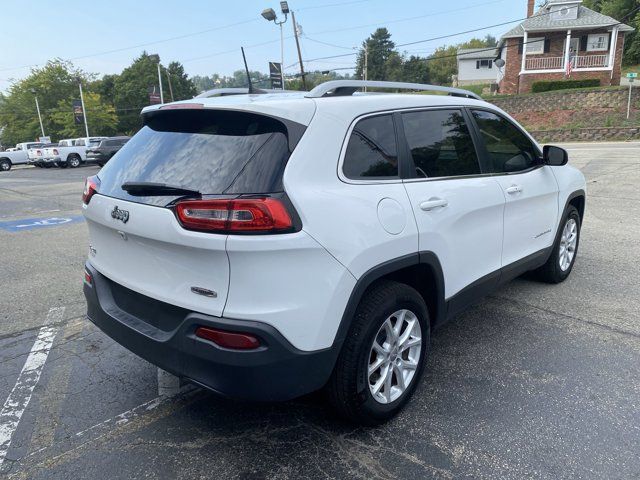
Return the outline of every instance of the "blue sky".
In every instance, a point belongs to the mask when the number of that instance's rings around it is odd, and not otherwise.
[[[244,44],[251,69],[267,71],[268,61],[280,61],[279,29],[259,16],[263,8],[271,7],[279,11],[279,2],[272,0],[225,2],[191,0],[164,2],[148,0],[112,0],[99,2],[83,0],[2,0],[0,15],[2,30],[0,37],[0,92],[9,86],[8,80],[21,78],[29,74],[29,68],[15,68],[44,63],[52,58],[74,59],[73,63],[84,70],[101,74],[119,72],[144,50],[160,54],[163,64],[175,60],[182,61],[189,75],[218,73],[229,74],[243,66],[239,48]],[[359,45],[377,26],[388,26],[395,43],[405,43],[483,27],[524,17],[526,13],[526,0],[398,0],[394,1],[382,0],[291,0],[289,4],[303,30],[302,44],[304,60],[349,53],[349,48]],[[455,43],[490,33],[497,36],[509,29],[511,25],[402,48],[410,53],[426,55],[442,44]],[[353,67],[355,56],[311,62],[306,66],[307,70]],[[297,61],[290,18],[285,25],[285,66]]]

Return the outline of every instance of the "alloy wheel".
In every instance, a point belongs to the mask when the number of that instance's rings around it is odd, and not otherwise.
[[[370,350],[367,375],[370,391],[376,401],[383,404],[391,403],[401,397],[413,380],[421,358],[422,342],[422,332],[420,323],[416,315],[409,310],[403,309],[395,312],[385,320],[376,335]]]
[[[559,254],[559,266],[563,272],[567,271],[571,265],[575,256],[578,237],[578,229],[576,220],[573,218],[569,218],[565,224],[560,241]]]

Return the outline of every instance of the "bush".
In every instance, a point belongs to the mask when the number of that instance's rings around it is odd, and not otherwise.
[[[534,93],[546,92],[555,90],[572,89],[579,88],[600,87],[600,79],[586,79],[584,80],[568,80],[546,81],[533,82],[531,91]]]

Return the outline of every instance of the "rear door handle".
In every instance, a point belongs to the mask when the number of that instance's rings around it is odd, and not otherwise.
[[[511,195],[522,192],[522,187],[518,185],[512,185],[506,189],[506,192]]]
[[[431,211],[437,208],[443,208],[447,206],[449,202],[445,199],[439,198],[431,198],[428,200],[420,203],[420,208],[424,211]]]

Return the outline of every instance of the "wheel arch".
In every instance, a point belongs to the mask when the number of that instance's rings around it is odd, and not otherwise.
[[[563,213],[565,212],[569,205],[574,206],[578,211],[580,216],[580,220],[581,224],[583,221],[586,205],[586,195],[584,190],[578,190],[569,195],[567,199]]]
[[[427,305],[430,317],[431,325],[434,326],[444,322],[446,315],[446,304],[444,296],[444,278],[441,265],[438,258],[433,252],[425,251],[390,260],[372,268],[359,278],[349,298],[333,345],[340,347],[347,335],[358,304],[369,289],[380,280],[390,280],[409,285],[420,293]]]

